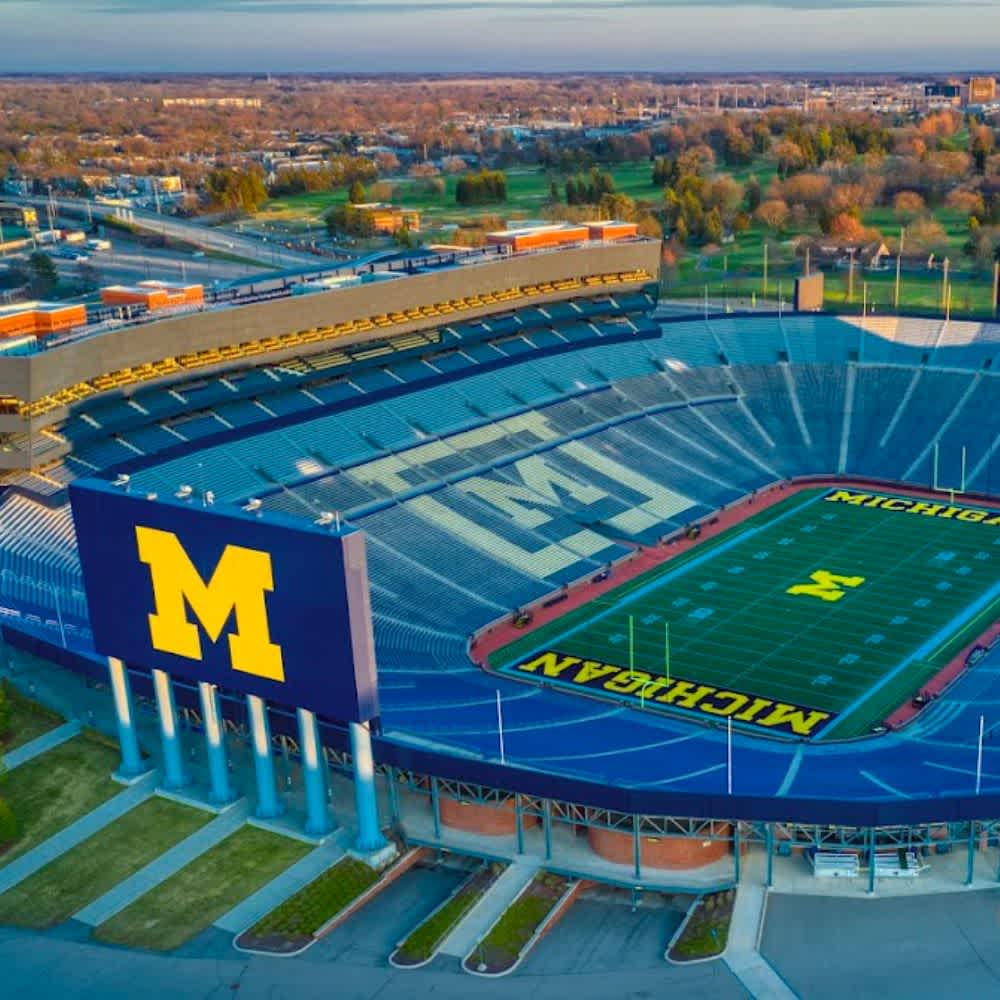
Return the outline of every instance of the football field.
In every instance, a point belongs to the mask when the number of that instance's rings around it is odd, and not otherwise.
[[[869,732],[1000,614],[1000,513],[946,498],[930,500],[852,488],[805,491],[510,644],[490,657],[490,665],[505,674],[591,695],[639,703],[646,710],[687,711],[704,722],[727,720],[756,731],[806,738],[845,738]]]

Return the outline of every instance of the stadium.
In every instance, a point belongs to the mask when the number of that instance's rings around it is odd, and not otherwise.
[[[848,856],[875,877],[904,874],[926,857],[960,857],[956,877],[970,881],[977,866],[999,877],[1000,786],[989,729],[1000,686],[993,627],[1000,614],[1000,519],[996,366],[1000,325],[935,319],[765,311],[661,315],[656,308],[660,244],[628,237],[550,250],[437,257],[363,269],[349,286],[298,296],[280,279],[147,322],[107,322],[0,359],[4,477],[0,513],[0,598],[8,656],[38,672],[62,672],[121,705],[155,706],[192,730],[210,729],[198,685],[175,677],[168,697],[143,665],[127,662],[116,676],[95,648],[68,492],[74,482],[99,479],[106,491],[184,506],[360,529],[366,542],[380,709],[368,728],[374,775],[361,774],[368,749],[345,719],[320,715],[321,766],[373,783],[377,826],[433,846],[485,835],[509,855],[536,841],[551,867],[629,887],[654,884],[723,888],[739,881],[746,856],[766,858],[763,879],[802,853],[836,867]],[[257,815],[274,814],[276,791],[262,756],[305,753],[295,703],[254,707],[222,685],[218,705],[230,740],[270,731],[258,761]],[[325,800],[312,799],[306,829],[322,831]],[[162,730],[169,778],[173,733]]]

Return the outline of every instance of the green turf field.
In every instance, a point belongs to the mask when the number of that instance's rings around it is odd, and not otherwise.
[[[948,501],[921,501],[870,491],[807,491],[498,651],[489,662],[504,673],[597,695],[641,702],[646,709],[684,710],[704,721],[731,719],[756,731],[838,739],[863,734],[911,695],[962,647],[1000,615],[1000,515]]]

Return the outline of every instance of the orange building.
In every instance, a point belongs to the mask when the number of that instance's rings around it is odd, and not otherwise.
[[[419,231],[421,219],[418,211],[384,203],[365,203],[353,205],[353,208],[371,223],[373,231],[378,234],[393,234],[405,228],[411,231]]]
[[[201,284],[187,284],[175,282],[150,280],[138,282],[135,286],[114,285],[102,288],[100,292],[102,304],[108,306],[120,306],[139,305],[144,306],[150,311],[172,308],[198,306],[204,303],[204,290]]]
[[[605,221],[588,222],[589,236],[591,240],[608,242],[636,237],[638,233],[638,224],[630,222],[607,220]]]
[[[43,337],[62,331],[85,325],[87,321],[86,307],[82,304],[49,303],[38,301],[33,301],[0,307],[0,338],[6,339],[16,337],[33,335]]]
[[[487,246],[507,246],[513,252],[551,248],[591,241],[612,241],[636,236],[638,231],[635,223],[608,220],[576,224],[563,223],[505,230],[487,234]]]

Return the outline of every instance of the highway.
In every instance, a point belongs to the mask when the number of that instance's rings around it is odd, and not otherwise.
[[[5,200],[33,205],[40,210],[39,218],[42,223],[47,205],[52,204],[56,213],[83,220],[112,218],[124,211],[130,222],[146,230],[189,243],[201,248],[257,261],[262,266],[273,269],[285,268],[292,269],[321,263],[322,259],[310,254],[300,253],[245,233],[212,229],[192,220],[163,215],[138,209],[128,209],[82,199],[55,198],[51,202],[45,197],[13,197],[5,196]]]

